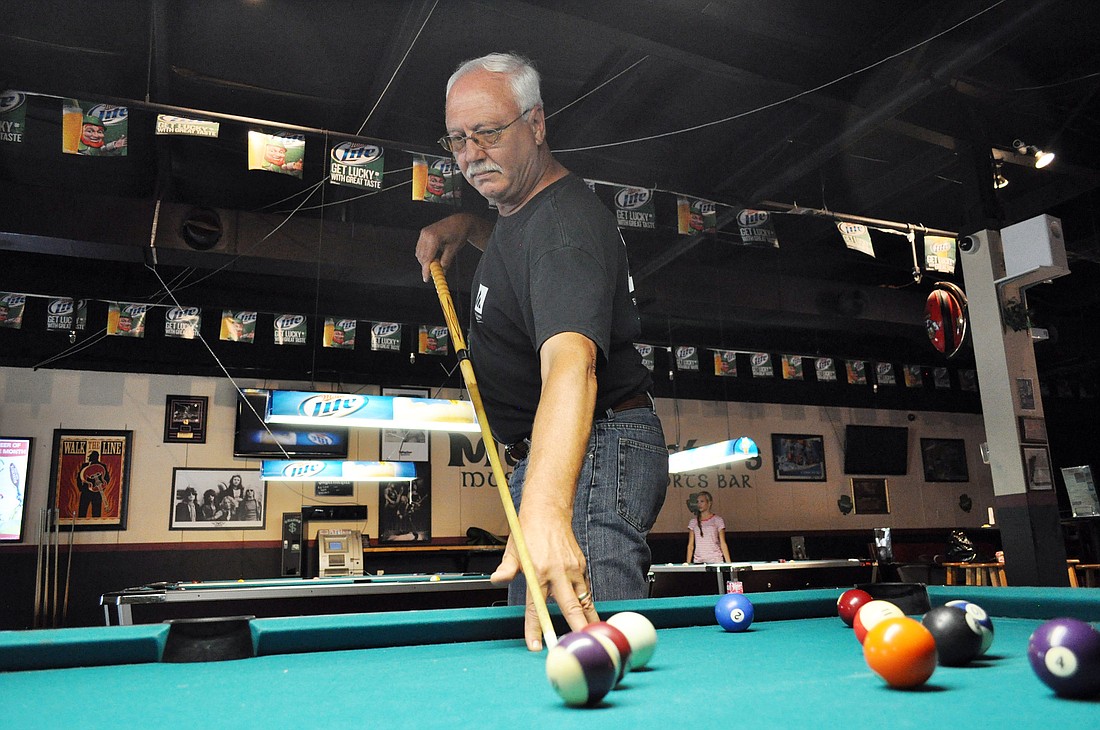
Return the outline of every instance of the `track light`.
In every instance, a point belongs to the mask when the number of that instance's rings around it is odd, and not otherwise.
[[[670,454],[669,459],[669,473],[677,473],[699,470],[718,465],[760,457],[759,450],[755,442],[750,437],[742,437],[735,440],[729,440]]]
[[[1002,162],[998,161],[994,164],[993,181],[993,185],[995,189],[1003,189],[1009,185],[1009,180],[1003,175],[1002,166]]]
[[[1019,139],[1013,141],[1013,146],[1019,154],[1032,156],[1035,160],[1034,165],[1038,170],[1049,165],[1053,161],[1055,157],[1054,153],[1046,152],[1033,145],[1027,145]]]

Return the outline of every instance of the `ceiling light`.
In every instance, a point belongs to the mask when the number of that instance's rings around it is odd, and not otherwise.
[[[1003,174],[1001,161],[997,161],[994,166],[993,181],[993,185],[995,189],[1003,189],[1009,185],[1009,181]]]
[[[1013,146],[1019,154],[1032,156],[1035,159],[1034,166],[1039,169],[1046,167],[1053,161],[1055,157],[1054,153],[1046,152],[1033,145],[1027,145],[1019,139],[1013,141]]]
[[[669,473],[679,473],[698,470],[713,466],[759,457],[759,450],[755,442],[750,437],[742,437],[735,440],[731,440],[690,449],[669,455]]]

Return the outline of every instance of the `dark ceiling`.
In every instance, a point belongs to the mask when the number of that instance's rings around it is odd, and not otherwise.
[[[33,293],[155,298],[159,284],[144,265],[152,263],[189,304],[270,308],[289,306],[378,320],[438,321],[438,306],[411,256],[417,229],[449,211],[443,206],[408,201],[412,155],[439,151],[445,81],[459,61],[491,51],[512,49],[531,58],[542,73],[550,143],[566,166],[586,178],[657,189],[657,231],[626,233],[647,338],[650,342],[936,361],[923,332],[923,300],[935,276],[914,282],[912,253],[906,238],[875,232],[876,258],[847,251],[829,220],[814,215],[777,215],[779,249],[742,246],[733,217],[738,207],[818,209],[963,233],[1050,213],[1063,218],[1071,275],[1031,290],[1029,304],[1053,337],[1036,348],[1042,369],[1095,388],[1100,357],[1096,341],[1100,143],[1100,4],[1091,0],[847,1],[841,5],[805,0],[424,1],[106,0],[94,2],[7,2],[0,33],[0,86],[30,93],[25,143],[0,145],[0,270],[0,287],[34,281]],[[124,159],[77,158],[60,154],[60,105],[67,97],[129,106],[129,155]],[[385,190],[375,195],[323,183],[325,145],[360,136],[386,148]],[[307,134],[304,180],[245,169],[245,132],[296,127]],[[682,237],[669,225],[676,192],[718,202],[721,230],[710,236]],[[153,120],[158,112],[220,119],[218,140],[153,136]],[[224,236],[211,251],[193,251],[178,233],[196,205],[217,210]],[[1054,165],[1037,171],[1011,149],[1015,138],[1057,153]],[[464,255],[455,274],[457,292],[467,282],[475,258]],[[992,189],[993,156],[1001,157],[1008,188]],[[465,207],[489,213],[468,187]]]

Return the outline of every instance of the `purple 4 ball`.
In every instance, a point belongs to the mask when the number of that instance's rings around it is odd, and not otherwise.
[[[1059,618],[1044,623],[1036,629],[1029,639],[1028,650],[1029,661],[1037,676],[1059,696],[1071,698],[1091,697],[1100,693],[1100,633],[1087,623],[1073,618]]]

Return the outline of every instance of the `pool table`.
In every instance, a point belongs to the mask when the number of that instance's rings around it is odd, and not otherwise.
[[[872,581],[874,565],[870,560],[848,559],[803,560],[691,564],[654,564],[649,571],[650,597],[665,597],[711,593],[724,594],[727,589],[727,581],[741,581],[746,592],[844,586]]]
[[[489,606],[507,601],[506,588],[492,585],[487,574],[438,573],[434,574],[396,574],[330,577],[309,579],[283,578],[252,580],[157,583],[104,594],[100,599],[106,626],[159,622],[171,619],[234,615],[265,617],[384,611],[417,608],[439,608]]]
[[[631,674],[595,708],[566,708],[544,677],[545,653],[528,653],[520,639],[522,615],[518,606],[258,619],[247,624],[255,656],[226,662],[160,663],[170,625],[121,626],[0,633],[0,695],[5,727],[258,727],[472,727],[633,728],[737,725],[749,727],[1002,728],[1095,726],[1097,702],[1060,700],[1034,676],[1025,657],[1028,637],[1044,618],[1063,616],[1100,620],[1100,593],[1086,588],[928,587],[932,606],[959,597],[981,604],[993,616],[997,637],[988,655],[964,668],[938,667],[927,685],[912,691],[891,690],[867,668],[853,633],[834,615],[838,588],[752,594],[757,620],[746,633],[727,634],[714,624],[712,595],[597,604],[603,616],[626,609],[642,612],[658,627],[658,649],[648,668]]]

